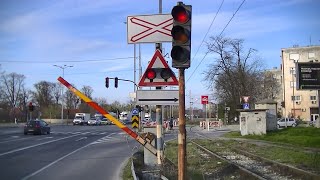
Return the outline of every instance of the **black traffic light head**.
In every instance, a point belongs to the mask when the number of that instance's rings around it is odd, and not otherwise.
[[[118,77],[115,77],[115,88],[118,88]]]
[[[106,77],[105,80],[105,84],[106,88],[109,88],[109,77]]]
[[[172,44],[171,56],[172,58],[172,67],[179,69],[182,68],[188,68],[190,67],[191,55],[191,30],[192,10],[192,6],[190,5],[185,5],[181,2],[179,2],[177,6],[174,6],[171,12],[171,14],[173,18],[173,26],[171,31],[172,39],[173,37]]]
[[[169,78],[173,77],[174,75],[171,69],[169,68],[151,68],[146,71],[146,78],[150,80],[150,82],[167,82]]]

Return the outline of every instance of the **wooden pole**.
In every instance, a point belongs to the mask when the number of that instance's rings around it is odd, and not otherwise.
[[[185,180],[186,178],[186,131],[185,124],[186,126],[185,115],[185,69],[181,68],[183,69],[179,69],[179,123],[178,142],[178,180]]]

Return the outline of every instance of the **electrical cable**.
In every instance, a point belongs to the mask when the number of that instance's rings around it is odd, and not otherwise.
[[[240,9],[243,4],[244,4],[245,0],[242,1],[242,2],[237,9],[226,25],[223,29],[219,35],[220,37],[222,34],[230,23]],[[188,82],[198,68],[201,64],[209,52],[210,51],[207,51],[202,59],[197,66],[196,69],[195,69],[187,80],[186,82]]]
[[[195,54],[192,59],[193,60],[194,60],[197,54],[200,49],[200,48],[204,42],[213,24],[218,14],[219,13],[222,6],[224,2],[224,0],[222,0],[222,1],[218,9],[218,10],[215,15],[212,21],[211,22],[211,23],[204,37],[203,38],[203,39],[200,45],[199,45],[197,50]]]
[[[28,61],[24,60],[26,61],[22,61],[12,60],[14,61],[7,60],[5,61],[1,60],[1,62],[6,63],[46,63],[44,64],[53,63],[75,63],[92,62],[97,62],[110,61],[114,61],[124,59],[131,59],[135,57],[120,57],[118,58],[103,59],[99,60],[74,60],[58,61]]]

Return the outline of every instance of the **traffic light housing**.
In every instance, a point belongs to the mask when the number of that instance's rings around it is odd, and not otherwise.
[[[151,68],[146,70],[146,79],[148,79],[151,81],[149,82],[154,82],[155,79],[157,79],[157,81],[167,82],[170,77],[174,76],[174,75],[171,69],[169,68]],[[162,78],[163,80],[163,81],[161,80]]]
[[[118,77],[115,77],[115,88],[118,88]]]
[[[109,88],[109,77],[106,77],[105,80],[105,84],[106,88]]]
[[[31,101],[28,106],[30,112],[32,112],[34,110],[34,106]]]
[[[171,52],[172,62],[172,67],[179,69],[184,68],[189,68],[191,63],[190,64],[191,58],[191,30],[192,10],[192,6],[190,5],[186,5],[179,1],[178,5],[174,6],[171,12],[171,14],[173,18],[173,26],[171,32],[172,38],[172,48]]]

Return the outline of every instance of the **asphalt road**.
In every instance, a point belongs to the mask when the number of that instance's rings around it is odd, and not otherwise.
[[[81,180],[94,179],[113,180],[120,179],[120,171],[125,162],[140,145],[136,141],[129,137],[122,131],[114,125],[107,126],[51,126],[51,134],[47,135],[23,135],[23,127],[0,127],[0,166],[1,172],[0,179],[8,179],[12,180],[21,179],[27,179],[66,180],[74,179]]]

